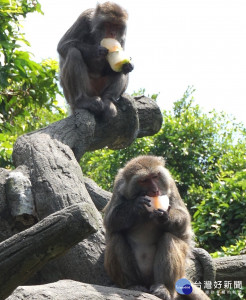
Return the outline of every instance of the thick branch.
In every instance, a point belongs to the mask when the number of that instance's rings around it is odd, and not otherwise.
[[[8,298],[5,300],[14,300],[35,299],[44,300],[48,299],[57,300],[72,300],[76,299],[91,300],[130,300],[134,299],[139,300],[157,300],[161,299],[150,294],[137,291],[115,288],[99,286],[100,285],[92,285],[80,282],[73,281],[69,280],[62,280],[57,282],[49,284],[36,286],[25,286],[17,288],[15,292]]]
[[[154,100],[143,96],[134,99],[126,94],[117,101],[117,116],[108,120],[100,119],[95,119],[93,115],[86,110],[79,110],[73,115],[67,118],[52,124],[47,127],[31,133],[19,138],[16,144],[13,155],[16,165],[20,165],[24,164],[25,157],[23,158],[18,154],[18,148],[23,138],[27,143],[31,139],[35,138],[36,135],[43,136],[44,140],[48,136],[70,147],[73,151],[78,161],[85,152],[103,148],[107,146],[112,149],[117,149],[124,148],[130,145],[136,138],[155,134],[160,130],[162,122],[162,115],[158,106]]]
[[[104,190],[97,185],[93,180],[87,177],[84,177],[85,184],[86,188],[89,193],[90,197],[91,197],[93,202],[99,211],[102,211],[103,209],[111,198],[112,197],[112,193],[109,192]]]
[[[4,299],[18,286],[22,284],[28,279],[45,264],[50,260],[62,254],[67,250],[91,234],[96,232],[98,228],[98,223],[91,212],[90,206],[85,203],[77,205],[73,205],[49,216],[30,228],[0,243],[0,268],[1,272],[0,281],[0,299]]]
[[[238,280],[242,281],[244,286],[246,285],[246,255],[238,255],[240,256],[223,257],[214,259],[214,261],[216,268],[216,280],[235,280],[239,281]]]

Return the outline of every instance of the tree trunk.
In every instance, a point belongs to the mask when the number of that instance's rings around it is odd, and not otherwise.
[[[226,280],[237,281],[242,281],[244,286],[246,286],[246,255],[237,255],[239,256],[223,257],[214,259],[215,267],[216,265],[216,280],[220,280],[222,281]]]
[[[144,292],[122,289],[109,287],[105,287],[96,285],[91,285],[84,283],[68,280],[62,280],[57,282],[44,285],[34,286],[26,286],[17,288],[15,292],[11,296],[6,299],[9,300],[45,300],[49,299],[56,300],[73,300],[77,299],[90,300],[130,300],[134,299],[139,300],[159,300],[159,298],[147,293],[142,293]]]
[[[154,100],[144,97],[132,98],[125,95],[117,101],[117,116],[107,120],[95,118],[88,110],[79,110],[69,117],[39,130],[22,136],[18,138],[14,147],[13,158],[16,169],[10,173],[3,171],[2,185],[0,180],[0,194],[2,188],[3,198],[0,205],[0,224],[8,228],[1,236],[3,240],[37,222],[58,211],[75,204],[86,203],[88,208],[99,225],[99,230],[88,238],[74,246],[63,256],[55,259],[45,265],[29,283],[45,283],[67,278],[89,283],[107,285],[111,282],[105,273],[103,265],[103,254],[105,246],[104,232],[102,222],[102,218],[95,206],[86,188],[82,172],[78,161],[85,152],[101,148],[106,146],[112,149],[117,149],[129,146],[136,138],[157,133],[161,127],[162,121],[162,115],[159,108]],[[32,208],[36,209],[32,216]],[[5,218],[1,217],[3,211]]]
[[[0,279],[0,299],[5,299],[18,285],[22,284],[45,265],[50,260],[62,254],[70,248],[91,234],[96,232],[99,225],[93,214],[89,205],[85,203],[72,205],[45,218],[30,228],[23,231],[0,243],[0,270],[1,274]]]

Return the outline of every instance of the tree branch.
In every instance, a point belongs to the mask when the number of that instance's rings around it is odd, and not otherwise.
[[[82,240],[98,230],[99,225],[93,214],[88,204],[82,202],[81,204],[73,205],[55,213],[47,217],[32,227],[0,243],[0,268],[1,272],[0,281],[0,299],[5,299],[18,286],[22,284],[45,265],[49,261],[62,254],[70,248]]]

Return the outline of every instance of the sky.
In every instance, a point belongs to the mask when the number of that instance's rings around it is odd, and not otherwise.
[[[125,8],[129,14],[128,27],[126,41],[126,50],[132,58],[134,69],[131,73],[127,92],[131,93],[140,89],[145,88],[145,96],[159,93],[158,102],[161,109],[171,110],[174,102],[182,97],[188,86],[193,86],[196,90],[193,95],[196,103],[200,105],[206,113],[214,109],[219,112],[223,111],[235,117],[237,121],[246,124],[246,19],[246,0],[240,0],[119,0],[114,1]],[[26,38],[31,44],[29,51],[33,53],[37,62],[47,58],[59,59],[56,48],[60,39],[81,13],[88,8],[95,7],[98,1],[90,0],[39,0],[44,14],[33,13],[29,14],[23,24]]]

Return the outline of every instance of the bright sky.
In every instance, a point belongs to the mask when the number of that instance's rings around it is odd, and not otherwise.
[[[128,29],[126,43],[126,50],[132,58],[135,68],[130,75],[130,80],[127,92],[131,93],[142,88],[146,88],[146,95],[160,93],[158,102],[162,109],[171,109],[174,101],[180,99],[188,86],[193,86],[196,90],[194,95],[196,102],[207,111],[214,109],[231,114],[246,124],[246,111],[245,107],[246,93],[246,0],[240,0],[120,0],[115,1],[127,9],[129,16]],[[82,11],[88,8],[95,7],[97,2],[105,2],[90,0],[38,0],[41,4],[44,15],[36,14],[29,14],[24,24],[24,30],[27,39],[31,44],[30,51],[34,54],[37,61],[46,58],[58,58],[56,50],[58,42],[67,29],[72,25]]]

